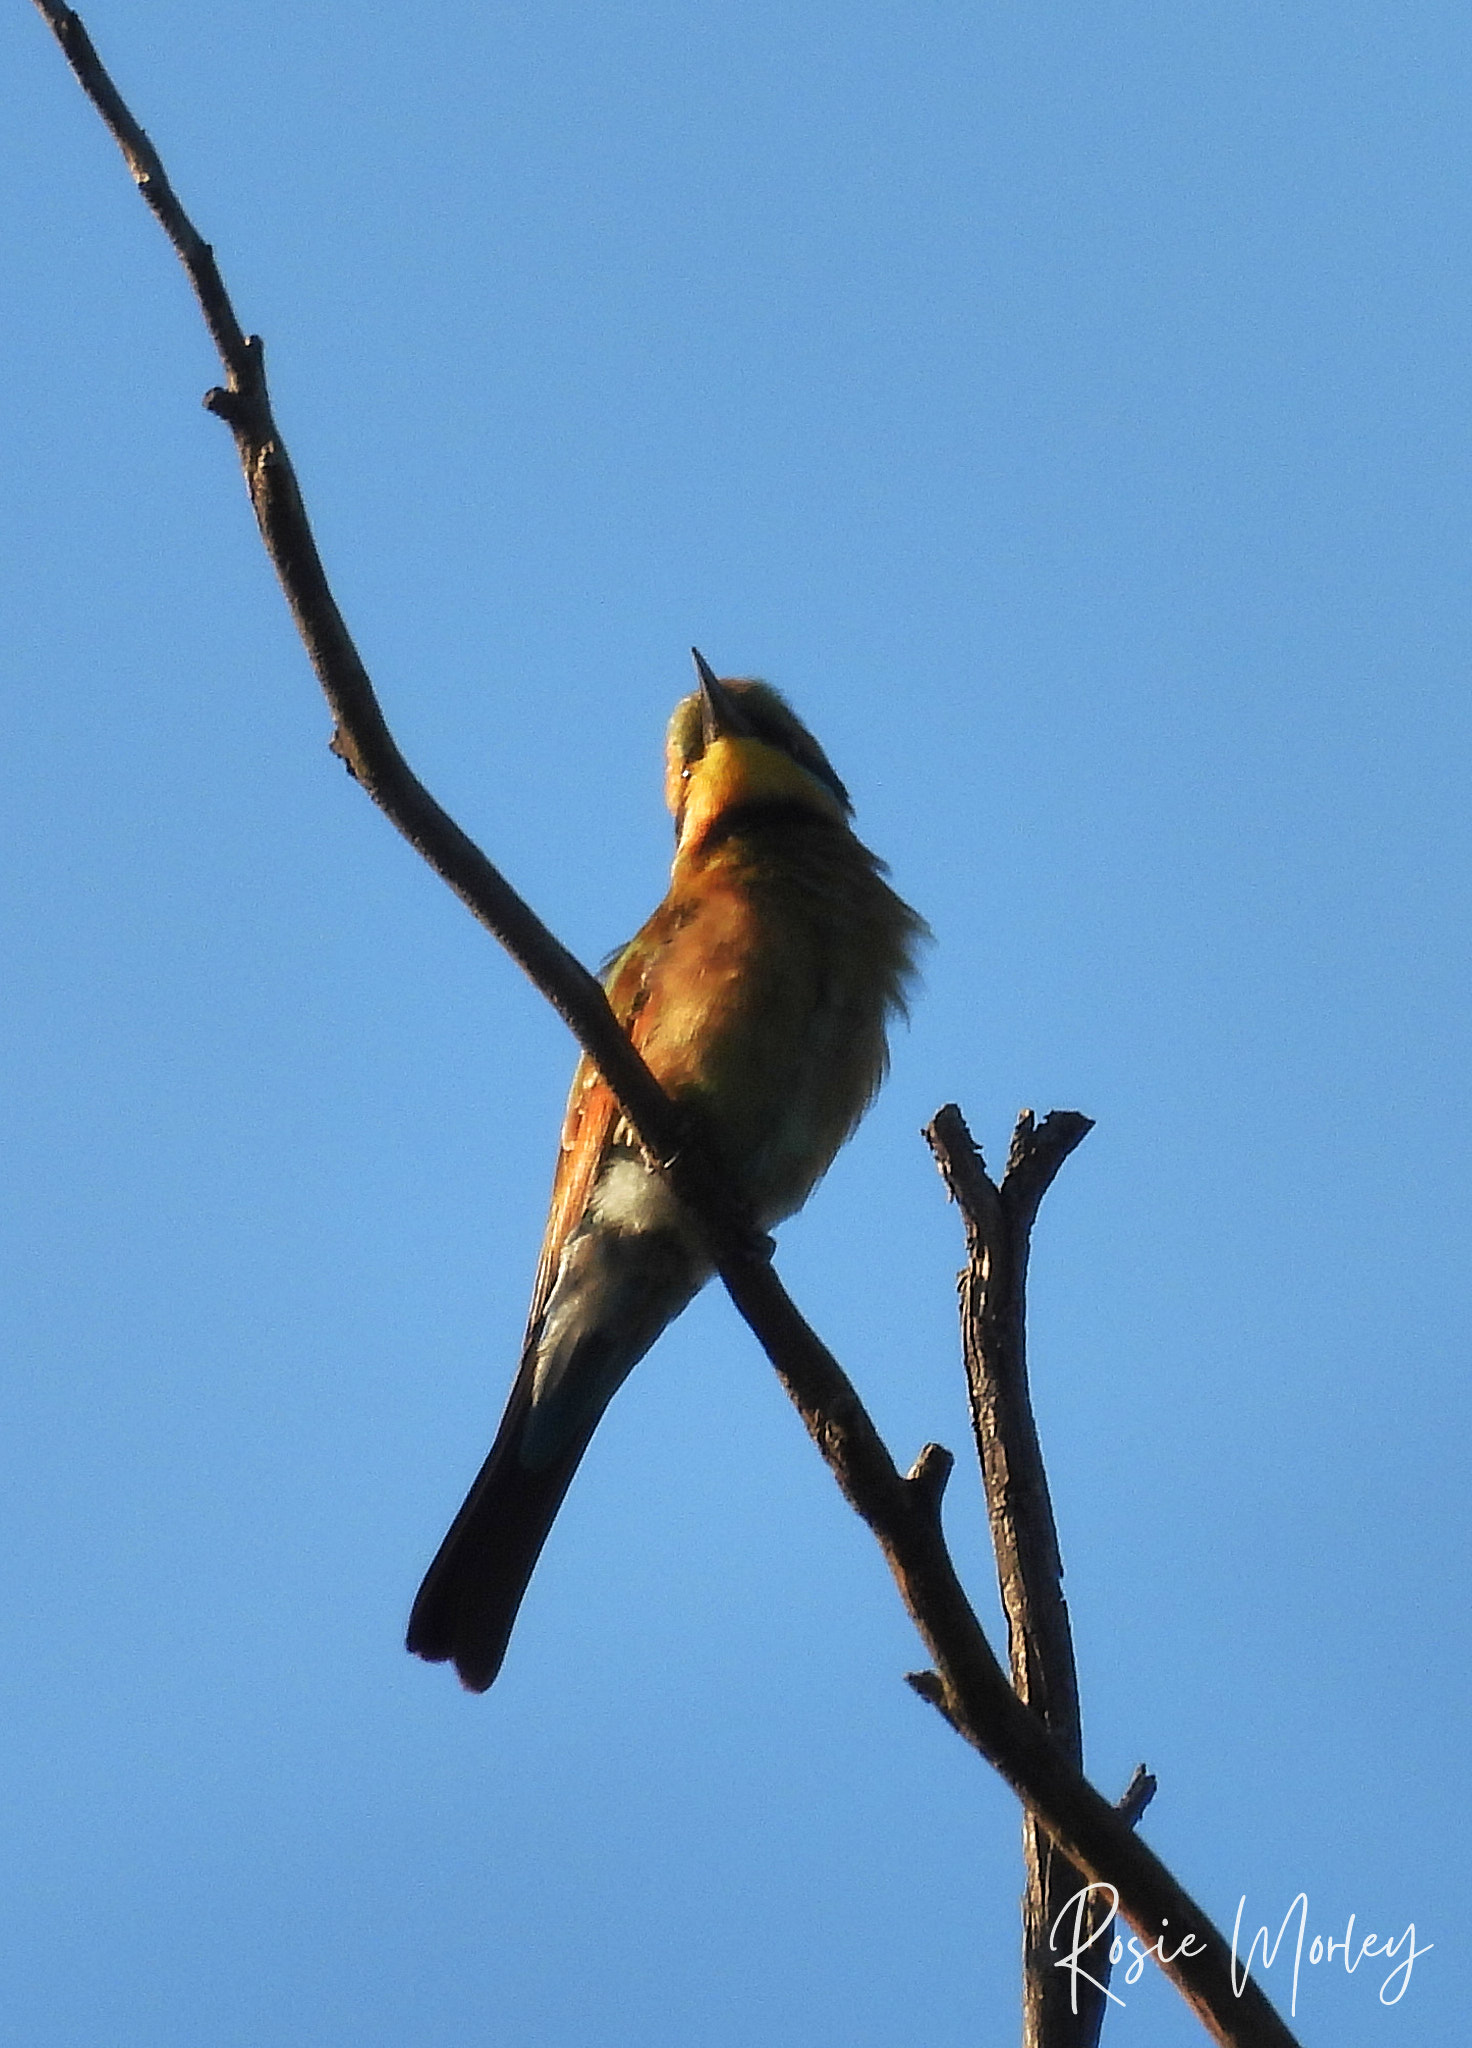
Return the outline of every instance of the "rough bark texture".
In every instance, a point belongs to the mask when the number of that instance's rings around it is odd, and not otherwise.
[[[1040,1717],[1075,1767],[1083,1768],[1082,1722],[1060,1547],[1029,1392],[1026,1353],[1026,1283],[1032,1226],[1043,1196],[1065,1159],[1093,1126],[1076,1112],[1053,1112],[1040,1127],[1026,1110],[1018,1120],[1001,1186],[993,1182],[958,1108],[948,1104],[927,1127],[926,1136],[964,1221],[969,1259],[959,1278],[963,1348],[973,1425],[991,1525],[1015,1691]],[[1103,1903],[1088,1899],[1070,1908],[1088,1879],[1056,1847],[1034,1812],[1024,1810],[1025,1881],[1023,1908],[1023,2048],[1094,2048],[1105,2015],[1109,1974]],[[1088,1976],[1077,1980],[1057,1967],[1059,1952],[1089,1940]],[[1132,1790],[1135,1818],[1147,1802],[1154,1783],[1141,1771]]]

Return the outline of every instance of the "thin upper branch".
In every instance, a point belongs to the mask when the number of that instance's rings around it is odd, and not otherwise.
[[[1167,1915],[1173,1927],[1203,1929],[1204,1955],[1166,1968],[1218,2041],[1236,2048],[1293,2048],[1293,2038],[1252,1981],[1235,1997],[1226,1946],[1188,1896],[1049,1738],[1040,1721],[1014,1694],[956,1577],[940,1528],[935,1459],[913,1481],[902,1478],[848,1378],[793,1304],[715,1169],[615,1020],[598,983],[560,944],[413,775],[392,739],[364,668],[329,589],[295,479],[270,408],[260,341],[243,335],[208,250],[179,205],[146,138],[117,93],[76,14],[52,0],[36,0],[82,85],[110,129],[184,262],[226,370],[227,388],[205,401],[232,429],[261,534],[336,722],[333,746],[384,813],[507,949],[552,1003],[611,1086],[646,1150],[663,1168],[701,1226],[731,1297],[771,1358],[845,1495],[874,1531],[935,1664],[950,1719],[1041,1815],[1053,1836],[1089,1876],[1117,1887],[1126,1916],[1151,1941]]]
[[[121,149],[139,191],[160,222],[191,280],[209,331],[231,379],[244,367],[248,345],[214,262],[212,249],[200,236],[178,200],[152,143],[127,107],[102,64],[80,16],[50,0],[36,1],[83,87]]]

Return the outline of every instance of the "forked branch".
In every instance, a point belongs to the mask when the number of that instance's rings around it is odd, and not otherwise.
[[[1029,1393],[1026,1357],[1026,1282],[1032,1229],[1042,1197],[1066,1159],[1093,1126],[1075,1112],[1053,1112],[1038,1126],[1029,1110],[1019,1116],[1001,1185],[994,1182],[957,1106],[947,1105],[924,1132],[965,1225],[968,1259],[959,1281],[962,1339],[972,1419],[994,1544],[1014,1689],[1037,1712],[1073,1765],[1083,1768],[1082,1723],[1070,1624],[1062,1586],[1062,1557]],[[1095,2048],[1105,2014],[1109,1976],[1106,1900],[1080,1896],[1087,1880],[1058,1850],[1030,1808],[1024,1814],[1023,2048]],[[1119,1809],[1133,1826],[1154,1792],[1154,1780],[1140,1767]],[[1087,1977],[1077,1981],[1057,1969],[1058,1952],[1084,1942],[1091,1961]]]
[[[1123,1914],[1151,1942],[1163,1922],[1200,1931],[1201,1953],[1164,1966],[1217,2040],[1234,2048],[1293,2048],[1293,2038],[1252,1981],[1235,1995],[1228,1948],[1201,1911],[1057,1745],[1010,1685],[957,1578],[940,1529],[944,1454],[928,1449],[909,1478],[902,1477],[846,1375],[794,1306],[712,1162],[620,1029],[596,980],[569,954],[410,771],[390,734],[360,658],[333,599],[270,404],[260,341],[241,330],[210,251],[182,209],[150,144],[108,77],[78,16],[53,0],[35,0],[83,87],[116,140],[186,269],[225,370],[226,386],[207,395],[206,406],[230,424],[260,531],[336,723],[332,746],[387,817],[497,938],[557,1010],[613,1089],[641,1142],[698,1220],[735,1306],[762,1343],[847,1498],[873,1529],[932,1659],[936,1699],[952,1723],[998,1769],[1079,1869],[1118,1890]]]

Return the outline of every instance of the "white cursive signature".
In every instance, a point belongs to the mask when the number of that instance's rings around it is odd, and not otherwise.
[[[1342,1944],[1316,1934],[1307,1950],[1310,1965],[1333,1961],[1337,1949],[1342,1956],[1346,1973],[1353,1974],[1365,1958],[1378,1955],[1394,1959],[1404,1946],[1406,1955],[1385,1977],[1378,1992],[1381,2004],[1396,2005],[1408,1987],[1414,1962],[1435,1945],[1416,1946],[1414,1921],[1408,1925],[1403,1935],[1381,1942],[1373,1932],[1362,1939],[1351,1960],[1356,1915],[1350,1914]],[[1301,1892],[1292,1901],[1269,1950],[1267,1926],[1261,1927],[1250,1943],[1242,1969],[1241,1984],[1245,1984],[1260,1940],[1264,1969],[1271,1967],[1290,1922],[1298,1914],[1298,1932],[1293,1954],[1293,1985],[1290,2013],[1295,2016],[1308,1913],[1307,1895]],[[1245,1895],[1240,1899],[1233,1931],[1231,1966],[1234,1992],[1240,1996],[1237,1963],[1242,1919],[1246,1901]],[[1397,1977],[1400,1985],[1392,1993]]]
[[[1118,1893],[1108,1884],[1092,1884],[1082,1887],[1066,1903],[1050,1927],[1049,1948],[1057,1948],[1059,1929],[1072,1911],[1073,1921],[1072,1949],[1053,1966],[1070,1972],[1071,2009],[1076,2013],[1080,1978],[1121,2006],[1125,2004],[1107,1985],[1080,1967],[1080,1958],[1105,1935],[1118,1912]],[[1156,1955],[1163,1963],[1205,1952],[1206,1943],[1188,1931],[1167,1955],[1165,1947],[1167,1920],[1153,1944],[1145,1945],[1133,1934],[1128,1939],[1128,1951],[1132,1958],[1123,1980],[1128,1986],[1137,1983],[1147,1961]],[[1085,1933],[1085,1916],[1090,1898],[1095,1894],[1108,1895],[1109,1910],[1092,1932]],[[1118,1964],[1126,1954],[1126,1946],[1117,1932],[1108,1948],[1109,1963]]]
[[[1103,1942],[1118,1913],[1119,1894],[1108,1884],[1088,1884],[1071,1896],[1050,1926],[1049,1949],[1058,1949],[1060,1929],[1072,1920],[1071,1945],[1053,1966],[1069,1973],[1072,2011],[1078,2012],[1078,1987],[1081,1980],[1123,2007],[1125,2001],[1081,1964],[1091,1949]],[[1397,2004],[1408,1987],[1414,1962],[1435,1945],[1416,1946],[1414,1922],[1398,1938],[1382,1941],[1373,1932],[1354,1945],[1355,1914],[1350,1915],[1342,1942],[1316,1934],[1306,1948],[1309,1964],[1333,1963],[1337,1952],[1351,1976],[1367,1957],[1399,1958],[1378,1988],[1381,2004]],[[1299,1922],[1293,1952],[1293,1977],[1290,2012],[1295,2016],[1308,1919],[1308,1896],[1301,1892],[1292,1902],[1270,1947],[1266,1925],[1253,1936],[1239,1971],[1239,1947],[1247,1895],[1241,1896],[1234,1925],[1230,1961],[1232,1990],[1240,1998],[1261,1943],[1261,1967],[1272,1968],[1285,1935],[1296,1913]],[[1112,1966],[1131,1956],[1122,1980],[1125,1985],[1137,1984],[1147,1962],[1155,1957],[1163,1964],[1205,1953],[1206,1942],[1188,1931],[1177,1940],[1168,1935],[1168,1919],[1153,1942],[1146,1944],[1132,1933],[1126,1943],[1117,1932],[1092,1961],[1097,1969],[1106,1953]],[[1091,1930],[1085,1925],[1089,1904],[1096,1896],[1108,1900],[1108,1910]]]

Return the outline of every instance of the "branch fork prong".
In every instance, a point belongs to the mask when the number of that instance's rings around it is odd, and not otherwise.
[[[923,1446],[905,1479],[905,1485],[924,1510],[938,1521],[943,1495],[955,1464],[954,1455],[942,1445],[931,1441]]]
[[[1158,1791],[1158,1780],[1142,1763],[1137,1765],[1125,1791],[1117,1803],[1117,1809],[1121,1817],[1132,1827],[1136,1826]]]
[[[904,1674],[905,1681],[917,1696],[933,1707],[953,1730],[965,1740],[970,1740],[969,1732],[953,1709],[945,1682],[937,1671],[926,1669]]]
[[[247,401],[238,390],[217,386],[206,392],[202,401],[204,409],[237,431],[243,429],[246,423]]]

